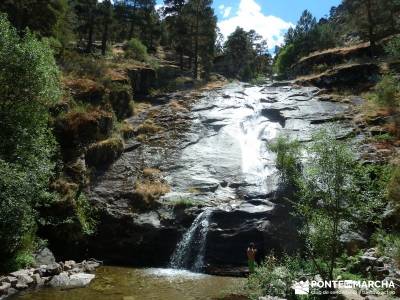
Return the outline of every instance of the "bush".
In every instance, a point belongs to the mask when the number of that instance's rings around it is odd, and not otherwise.
[[[249,275],[246,291],[250,299],[258,300],[261,296],[272,296],[284,298],[289,298],[292,294],[292,286],[294,282],[304,277],[304,275],[309,273],[313,270],[311,265],[297,255],[291,256],[285,255],[280,259],[275,258],[272,254],[265,258],[265,259],[260,266],[257,266],[254,273]]]
[[[149,58],[146,47],[139,39],[133,38],[127,42],[124,46],[125,55],[126,57],[135,59],[140,61],[147,62]]]
[[[400,266],[400,234],[398,233],[387,233],[383,230],[379,230],[373,234],[372,239],[376,246],[380,255],[384,256],[388,256],[394,259],[399,266]]]
[[[103,59],[99,58],[89,54],[82,54],[75,51],[64,51],[58,61],[61,68],[65,73],[81,77],[87,77],[97,80],[105,77],[106,65]]]
[[[375,87],[374,91],[371,96],[371,99],[375,101],[379,104],[383,105],[393,110],[397,109],[399,107],[400,101],[399,97],[400,87],[397,80],[391,75],[386,75],[382,77],[382,78]]]
[[[397,37],[388,42],[388,43],[385,47],[385,52],[391,57],[395,59],[400,59],[400,37]]]
[[[393,171],[387,188],[388,198],[391,202],[397,211],[400,212],[400,168],[398,165]]]
[[[91,207],[85,194],[81,193],[75,202],[75,212],[78,219],[81,225],[83,233],[89,235],[93,234],[96,228],[97,224],[97,222],[95,214],[96,214],[92,207]]]
[[[171,201],[171,205],[175,208],[179,209],[180,208],[187,208],[192,207],[198,205],[198,202],[192,199],[184,198],[180,198]]]
[[[301,152],[301,144],[297,141],[290,141],[288,137],[284,136],[279,136],[276,140],[268,145],[269,150],[276,154],[276,166],[283,182],[288,183],[293,183],[299,174],[300,170],[299,159]]]
[[[293,44],[289,44],[280,50],[275,61],[273,68],[274,68],[274,72],[278,74],[279,75],[288,75],[290,70],[290,68],[295,62],[297,58],[297,51],[294,45]]]

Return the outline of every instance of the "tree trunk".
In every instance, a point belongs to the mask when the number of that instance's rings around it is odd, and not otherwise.
[[[198,77],[198,57],[199,39],[199,16],[200,4],[200,0],[199,0],[197,5],[196,14],[196,19],[195,36],[195,40],[194,59],[194,70],[193,75],[194,79],[197,79]]]
[[[88,35],[87,45],[86,50],[87,53],[91,53],[92,52],[93,44],[93,20],[90,20]]]
[[[376,45],[375,42],[375,37],[374,33],[375,25],[373,21],[372,13],[372,9],[371,0],[367,0],[366,3],[367,14],[368,22],[368,33],[370,42],[371,52],[371,57],[374,53],[374,50]]]
[[[102,40],[102,55],[105,56],[107,47],[108,35],[108,21],[106,20],[105,19],[104,24]]]

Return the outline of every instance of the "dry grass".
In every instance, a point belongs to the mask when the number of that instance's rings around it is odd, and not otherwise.
[[[151,104],[143,102],[135,102],[133,105],[133,115],[137,115],[141,113],[149,110],[152,106]]]
[[[158,199],[163,195],[164,195],[170,191],[170,186],[164,182],[144,180],[145,181],[139,181],[135,183],[135,190],[142,198],[145,202],[150,203]]]
[[[172,111],[177,112],[187,112],[188,110],[187,108],[182,105],[182,103],[176,100],[172,100],[169,104],[169,105],[172,110]]]
[[[130,138],[134,135],[134,129],[133,125],[125,121],[124,120],[121,124],[120,130],[119,130],[122,135],[125,139]]]
[[[149,178],[153,178],[159,176],[159,174],[162,172],[158,169],[154,168],[147,168],[143,169],[143,176]]]
[[[150,134],[154,134],[162,130],[162,128],[154,123],[154,121],[150,119],[146,119],[142,124],[137,127],[136,131],[139,135],[142,134],[148,135]]]

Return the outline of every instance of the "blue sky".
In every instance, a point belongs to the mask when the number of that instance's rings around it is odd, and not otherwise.
[[[254,29],[266,39],[271,49],[283,42],[283,36],[289,27],[294,26],[299,18],[302,12],[306,9],[310,10],[312,14],[318,18],[318,19],[328,14],[331,7],[339,4],[342,0],[232,0],[214,0],[213,6],[218,17],[218,26],[225,37],[233,32],[238,25],[246,30]],[[162,1],[158,0],[161,5]]]
[[[306,9],[310,10],[312,14],[318,18],[320,18],[329,13],[330,8],[333,6],[337,6],[342,0],[256,0],[255,2],[260,5],[262,13],[266,15],[271,15],[276,16],[286,21],[289,21],[293,23],[297,22],[302,12]],[[226,7],[232,7],[231,14],[234,14],[238,9],[240,0],[229,1],[225,0],[214,0],[214,8],[217,14],[219,19],[223,19],[223,15],[218,7],[223,4]]]

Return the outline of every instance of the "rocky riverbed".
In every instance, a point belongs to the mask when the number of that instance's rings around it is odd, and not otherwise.
[[[20,292],[31,292],[38,289],[48,287],[66,290],[67,289],[79,288],[87,286],[95,277],[94,272],[102,263],[95,260],[86,260],[79,263],[72,260],[56,263],[53,254],[46,248],[43,248],[36,256],[36,267],[15,271],[0,277],[0,299],[4,299],[14,295]]]

